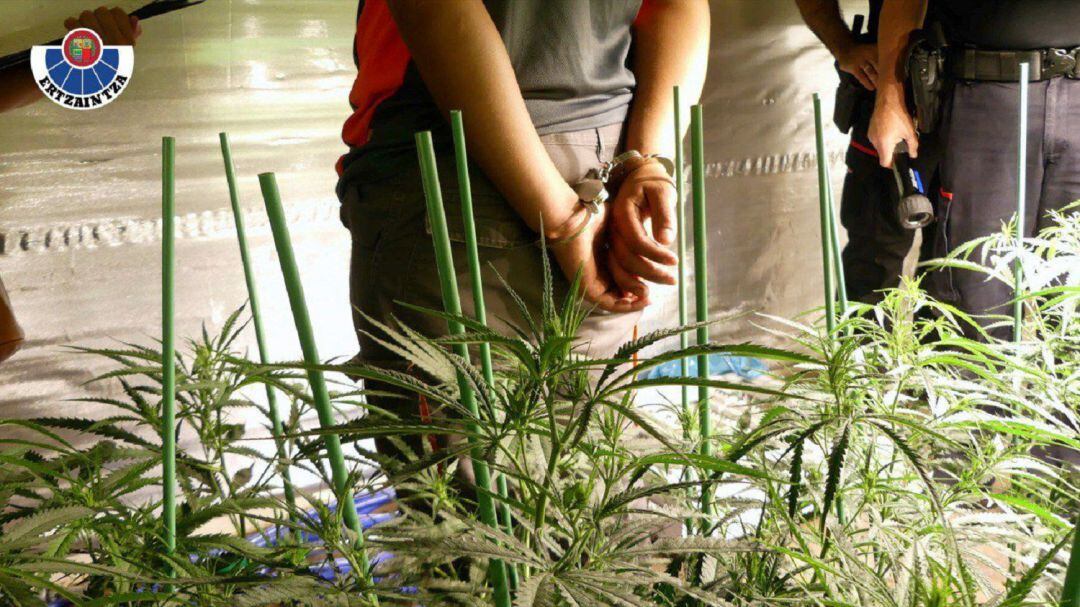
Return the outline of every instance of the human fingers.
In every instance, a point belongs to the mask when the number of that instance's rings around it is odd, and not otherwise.
[[[102,38],[103,43],[107,45],[113,45],[124,44],[118,25],[112,12],[104,6],[100,6],[93,12],[102,29],[96,30]]]
[[[851,73],[865,89],[873,91],[876,87],[875,84],[869,78],[862,67],[856,67]]]
[[[639,255],[635,254],[628,248],[627,243],[622,239],[617,237],[611,239],[611,247],[612,253],[618,264],[628,272],[655,283],[674,285],[676,281],[675,275],[663,267]]]
[[[669,245],[674,242],[676,233],[675,202],[676,191],[673,184],[668,180],[654,180],[642,186],[649,206],[652,223],[652,230],[655,240],[662,245]]]
[[[633,253],[665,265],[677,265],[677,258],[675,254],[649,237],[645,230],[641,207],[636,202],[643,196],[643,192],[639,189],[630,194],[621,194],[616,200],[612,209],[612,220],[614,231],[618,233],[626,243],[628,249]],[[647,201],[640,201],[647,205]]]
[[[78,27],[81,27],[91,29],[100,34],[101,32],[101,25],[94,12],[87,10],[80,13]]]
[[[128,14],[118,7],[114,7],[111,12],[113,19],[117,26],[121,41],[116,44],[134,45],[136,40],[135,28],[137,23]]]
[[[867,78],[870,82],[872,86],[871,90],[875,90],[877,82],[878,77],[878,73],[874,65],[868,62],[863,66],[862,70],[865,74]]]
[[[616,286],[626,294],[632,294],[638,297],[647,298],[649,294],[649,287],[639,278],[626,271],[616,257],[610,248],[607,253],[607,268]]]

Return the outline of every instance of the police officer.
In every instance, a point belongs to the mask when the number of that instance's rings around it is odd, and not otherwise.
[[[1073,128],[1080,120],[1080,83],[1077,79],[1077,48],[1080,44],[1080,3],[1073,0],[933,0],[928,23],[939,22],[947,40],[945,68],[951,84],[945,89],[940,131],[944,146],[941,168],[941,204],[935,250],[938,257],[968,241],[996,232],[1013,216],[1018,172],[1016,158],[1020,62],[1030,63],[1026,234],[1030,236],[1047,225],[1048,213],[1080,198],[1080,129]],[[920,144],[912,117],[904,101],[903,58],[913,33],[922,25],[928,11],[927,0],[884,0],[879,36],[879,67],[876,102],[869,135],[884,167],[892,164],[892,151],[898,142],[905,141],[913,154],[919,154]],[[945,270],[933,274],[929,285],[934,295],[978,316],[1006,313],[1012,287],[973,271]],[[1011,329],[1001,324],[990,332],[998,338],[1007,338]]]
[[[841,198],[841,223],[847,232],[848,241],[842,253],[848,299],[874,304],[882,298],[882,289],[897,287],[905,267],[904,263],[916,242],[915,231],[902,227],[897,215],[898,193],[893,172],[880,166],[878,155],[867,134],[873,110],[878,78],[877,31],[883,0],[870,0],[866,32],[861,32],[862,16],[857,17],[854,30],[845,23],[838,0],[795,0],[806,24],[825,45],[836,59],[841,81],[837,94],[835,122],[842,131],[852,133],[846,157],[847,171]],[[927,154],[924,170],[927,179],[932,178],[932,162]]]

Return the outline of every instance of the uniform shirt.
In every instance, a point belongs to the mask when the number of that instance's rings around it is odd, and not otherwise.
[[[1080,0],[930,0],[932,10],[942,22],[950,44],[957,46],[972,46],[993,50],[1023,50],[1047,48],[1072,48],[1080,45]]]
[[[533,123],[541,134],[595,128],[625,121],[636,82],[630,68],[631,30],[642,0],[483,0],[486,7],[503,40]],[[343,139],[351,150],[339,160],[338,171],[343,174],[370,152],[404,148],[411,150],[415,131],[445,129],[445,122],[417,70],[389,12],[385,0],[360,0],[353,56],[359,71],[349,97],[353,112],[344,124]]]

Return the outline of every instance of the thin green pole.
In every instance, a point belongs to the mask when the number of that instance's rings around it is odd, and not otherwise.
[[[487,325],[486,309],[472,200],[468,161],[462,116],[461,111],[455,110],[450,112],[455,154],[455,158],[462,211],[466,251],[470,274],[471,289],[473,294],[475,319],[482,324]],[[496,484],[498,493],[501,499],[498,512],[501,525],[506,533],[513,535],[512,517],[508,503],[508,488],[504,475],[496,473]],[[479,348],[483,376],[487,385],[493,387],[495,383],[490,345],[488,342],[481,342]],[[517,567],[507,567],[511,590],[516,590],[518,583]]]
[[[826,327],[829,335],[833,335],[836,320],[834,270],[832,255],[831,232],[830,226],[832,211],[829,200],[827,166],[827,160],[825,152],[824,135],[820,97],[816,92],[813,97],[819,189],[820,229],[824,276],[824,284]]]
[[[247,243],[243,213],[240,205],[234,165],[228,135],[222,131],[219,137],[240,253],[260,362],[265,365],[270,362],[266,344],[255,280]],[[284,432],[277,404],[276,392],[270,384],[266,384],[265,389],[272,432],[275,442],[279,467],[283,483],[284,496],[290,512],[295,512],[295,496],[283,437]]]
[[[1027,168],[1029,64],[1025,62],[1020,64],[1020,80],[1018,164],[1017,199],[1016,244],[1016,257],[1014,263],[1013,337],[1015,342],[1020,342],[1022,338],[1023,304],[1021,297],[1023,293],[1022,286],[1022,269],[1021,256],[1025,232],[1026,206],[1026,184]]]
[[[841,248],[839,243],[838,226],[832,187],[831,176],[826,162],[826,183],[828,198],[828,202],[831,254],[836,282],[836,287],[838,303],[838,313],[841,317],[846,314],[848,307],[848,300],[846,290],[846,278],[842,262]]]
[[[457,316],[461,315],[461,306],[446,219],[438,177],[433,144],[430,131],[423,131],[415,135],[418,152],[428,215],[430,221],[444,307],[447,313]],[[499,529],[497,517],[491,493],[491,480],[482,449],[471,439],[473,446],[471,453],[473,470],[478,488],[477,500],[481,522],[494,529]],[[488,568],[494,593],[495,604],[499,607],[509,607],[511,602],[505,565],[501,559],[492,559]],[[469,423],[470,434],[480,431],[475,422],[479,414],[475,395],[464,374],[459,371],[457,376],[462,402],[469,411],[473,419]],[[449,321],[450,335],[464,334],[464,327],[458,321]],[[468,358],[467,344],[454,344],[454,351],[459,357]]]
[[[324,374],[317,367],[321,362],[317,349],[309,313],[274,173],[261,173],[259,177],[260,185],[280,264],[304,361],[308,368],[307,373],[315,408],[322,428],[328,428],[336,425]],[[338,502],[346,524],[356,535],[356,544],[364,577],[370,582],[369,562],[365,551],[363,530],[355,510],[353,492],[351,487],[339,436],[335,434],[328,434],[325,438],[327,452]],[[378,603],[377,597],[372,593],[368,598],[374,605]]]
[[[697,322],[704,323],[709,319],[708,305],[707,240],[703,122],[701,105],[694,105],[691,109],[691,135],[693,216],[695,268],[695,313]],[[711,437],[712,433],[709,388],[704,385],[698,387],[698,407],[699,429],[701,440],[700,453],[707,456],[712,454]],[[703,515],[707,517],[712,514],[712,491],[710,485],[702,485],[701,507]],[[709,379],[708,355],[698,355],[697,360],[697,376],[702,379]],[[701,326],[696,331],[697,344],[702,345],[709,343],[709,326]],[[705,520],[703,529],[709,524]]]
[[[1073,540],[1070,558],[1065,577],[1061,602],[1061,607],[1080,607],[1080,514],[1079,512],[1075,520],[1073,535]]]
[[[162,379],[162,421],[163,515],[167,553],[172,554],[176,547],[176,477],[175,382],[175,309],[174,305],[175,289],[175,140],[171,137],[164,137],[162,141]]]
[[[686,264],[687,250],[685,223],[683,136],[682,129],[680,87],[676,85],[673,89],[675,145],[674,154],[676,193],[675,209],[677,230],[678,279],[677,288],[679,326],[688,325],[688,309]],[[681,404],[684,420],[690,415],[689,395],[690,387],[685,385],[681,389]],[[679,333],[680,348],[684,350],[689,347],[689,335],[686,331]],[[688,363],[687,358],[681,358],[680,363],[680,377],[687,377]]]

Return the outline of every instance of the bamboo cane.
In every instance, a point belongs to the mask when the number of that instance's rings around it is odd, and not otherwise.
[[[694,105],[691,109],[691,136],[693,215],[695,270],[695,306],[696,322],[703,323],[708,320],[708,296],[706,207],[704,172],[704,154],[702,105]],[[712,435],[709,388],[704,385],[698,387],[698,406],[699,432],[701,440],[700,453],[707,456],[712,454],[711,433]],[[702,488],[701,504],[702,514],[707,517],[712,514],[712,487],[703,483]],[[708,355],[698,355],[697,360],[697,374],[699,378],[708,379],[709,375]],[[709,343],[709,326],[701,326],[696,331],[697,344],[702,345]],[[703,529],[709,524],[705,521]]]
[[[465,243],[474,303],[474,315],[476,320],[482,324],[487,325],[487,316],[472,199],[466,145],[461,111],[455,110],[450,113],[455,153],[455,157],[464,230]],[[503,529],[508,535],[513,535],[512,517],[508,503],[508,488],[504,475],[496,473],[496,488],[501,499],[498,514]],[[483,376],[487,385],[493,387],[495,383],[490,345],[488,342],[480,342],[479,349]],[[518,583],[518,573],[516,567],[510,565],[507,569],[511,590],[516,590]]]
[[[292,312],[293,317],[305,364],[308,368],[307,374],[314,404],[321,428],[329,428],[336,425],[324,374],[316,367],[321,364],[316,345],[312,326],[277,184],[274,173],[264,173],[259,175],[261,190]],[[354,500],[339,436],[335,434],[329,434],[324,438],[339,508],[346,524],[356,534],[356,546],[365,579],[370,583],[370,567],[364,544],[363,530],[354,506]],[[374,604],[378,603],[377,597],[372,593],[368,598]]]
[[[816,92],[813,97],[819,189],[819,206],[821,241],[824,277],[825,318],[828,334],[832,337],[836,322],[834,269],[832,253],[831,231],[830,227],[832,210],[830,206],[828,188],[827,161],[825,152],[823,123],[822,118],[820,97]]]
[[[176,547],[176,443],[175,400],[175,309],[174,304],[175,288],[175,171],[175,140],[171,137],[164,137],[162,141],[162,350],[162,421],[163,515],[167,553],[172,554]]]
[[[1025,232],[1026,204],[1028,102],[1029,63],[1020,63],[1020,84],[1019,117],[1017,203],[1016,238],[1016,257],[1014,265],[1013,337],[1015,342],[1020,342],[1022,338],[1023,308],[1022,293],[1022,268],[1021,257]]]
[[[684,171],[682,120],[681,115],[680,86],[675,86],[673,91],[675,143],[674,155],[676,192],[675,210],[677,231],[678,278],[677,289],[679,326],[688,325],[688,307],[686,265],[687,248],[685,228]],[[689,395],[690,387],[685,385],[681,387],[681,408],[684,419],[690,416]],[[689,333],[682,331],[679,338],[680,348],[684,350],[689,347]],[[680,376],[684,378],[688,375],[688,362],[685,357],[680,360]]]
[[[264,366],[270,362],[267,348],[254,275],[247,244],[244,217],[240,204],[234,164],[232,159],[230,142],[227,133],[221,132],[219,137],[230,197],[231,205],[248,296],[248,298],[260,361]],[[295,512],[295,493],[291,478],[287,454],[283,437],[284,432],[278,408],[275,389],[267,383],[265,387],[269,417],[283,483],[284,496],[290,512]]]
[[[447,313],[458,316],[462,313],[445,214],[438,177],[433,145],[430,130],[415,134],[428,215],[430,221],[444,307]],[[494,529],[499,528],[493,500],[491,494],[491,480],[483,452],[475,443],[471,452],[473,470],[478,490],[477,500],[481,522]],[[489,567],[489,573],[494,593],[495,604],[499,607],[509,607],[511,603],[505,565],[501,559],[491,559]],[[462,404],[468,409],[473,420],[479,415],[476,397],[466,377],[459,371],[457,375]],[[464,334],[464,327],[458,321],[449,321],[450,335]],[[459,356],[468,359],[467,344],[454,344],[454,351]],[[480,432],[475,421],[470,421],[470,434]]]

